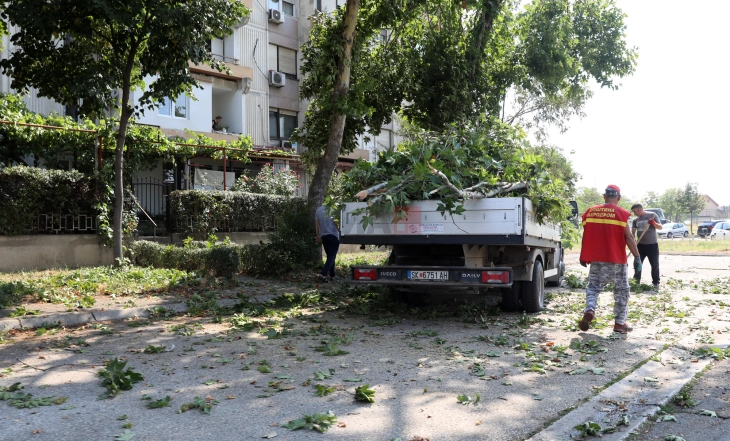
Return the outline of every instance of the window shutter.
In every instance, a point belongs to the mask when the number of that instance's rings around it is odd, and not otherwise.
[[[297,75],[296,51],[282,47],[279,47],[279,70],[282,72],[293,75]]]
[[[269,51],[268,54],[268,69],[278,71],[277,52],[278,47],[276,45],[270,44],[268,46]]]

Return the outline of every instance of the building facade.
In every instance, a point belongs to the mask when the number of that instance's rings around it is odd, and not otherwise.
[[[251,12],[250,16],[235,26],[231,35],[211,40],[209,48],[216,58],[225,63],[231,73],[222,73],[207,66],[190,64],[189,69],[200,83],[191,96],[170,97],[155,110],[148,110],[135,122],[159,127],[168,136],[190,137],[189,131],[198,132],[217,140],[234,140],[241,134],[250,135],[255,149],[290,149],[294,155],[301,154],[306,147],[291,142],[290,138],[295,129],[303,124],[307,103],[299,98],[301,55],[300,46],[307,40],[311,24],[309,17],[317,13],[330,13],[345,4],[346,0],[241,0]],[[379,151],[394,147],[399,140],[397,124],[392,123],[383,127],[378,135],[367,134],[358,139],[359,147],[352,153],[342,158],[344,164],[355,159],[376,160]],[[65,116],[68,110],[51,100],[39,97],[33,89],[25,98],[28,109],[43,114],[54,112]],[[212,160],[193,158],[192,163],[210,170],[222,170],[222,165]],[[285,158],[275,160],[275,168],[296,168],[296,162]],[[231,164],[237,176],[264,162],[255,159],[253,167]],[[3,76],[0,80],[0,92],[12,93],[9,77]],[[165,167],[161,162],[157,170],[141,175],[146,179],[154,176],[162,179]],[[4,56],[13,49],[8,37],[4,36]],[[223,118],[214,131],[213,121],[218,115]],[[132,100],[136,102],[143,91],[132,92]],[[304,170],[300,170],[303,182],[306,193],[306,179]],[[186,172],[189,178],[193,172]]]

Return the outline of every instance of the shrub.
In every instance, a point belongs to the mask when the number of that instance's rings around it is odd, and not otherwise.
[[[207,271],[216,276],[223,276],[229,278],[242,270],[242,261],[240,255],[244,247],[235,245],[225,245],[215,246],[209,249],[206,256],[205,265]]]
[[[227,231],[262,231],[273,230],[276,225],[276,217],[282,214],[286,205],[291,204],[301,204],[302,199],[231,191],[218,191],[188,190],[186,191],[175,191],[170,194],[170,207],[173,224],[177,226],[177,231],[182,234],[194,234],[207,236],[212,233]]]
[[[187,271],[193,271],[204,270],[207,256],[209,249],[203,248],[188,248],[178,247],[171,245],[162,245],[155,242],[145,241],[135,241],[129,247],[131,259],[136,265],[145,267],[166,268],[174,268]]]
[[[302,199],[292,199],[284,207],[282,212],[276,219],[278,229],[269,235],[271,242],[251,245],[238,245],[227,243],[202,242],[185,239],[185,247],[166,246],[154,242],[138,241],[130,245],[132,260],[136,265],[163,268],[174,268],[190,271],[201,270],[213,275],[229,277],[236,273],[243,272],[253,275],[279,275],[316,264],[320,260],[319,247],[314,238],[315,234],[312,222],[308,218],[306,201]]]
[[[54,215],[54,222],[60,222],[61,215],[87,215],[95,217],[99,214],[94,207],[98,200],[95,189],[96,181],[92,178],[75,171],[50,170],[21,166],[14,166],[0,169],[0,208],[0,235],[22,235],[38,229],[39,215]]]
[[[293,196],[300,185],[299,182],[299,176],[295,171],[289,170],[285,170],[275,171],[267,162],[254,179],[244,176],[239,177],[232,188],[233,191],[238,191],[261,194],[285,196]]]

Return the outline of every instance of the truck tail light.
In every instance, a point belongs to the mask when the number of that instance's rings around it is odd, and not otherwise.
[[[506,284],[510,282],[509,281],[510,276],[509,271],[482,271],[481,276],[481,281],[484,283],[502,283]]]
[[[357,269],[356,267],[353,271],[353,280],[377,280],[377,269]]]

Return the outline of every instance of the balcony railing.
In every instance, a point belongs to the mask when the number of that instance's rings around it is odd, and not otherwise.
[[[218,54],[213,53],[212,55],[214,59],[227,63],[236,65],[240,65],[239,60],[239,59]]]

